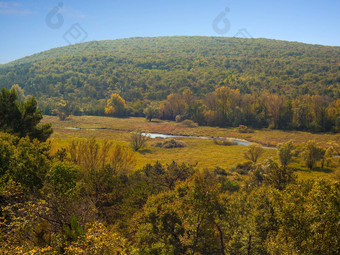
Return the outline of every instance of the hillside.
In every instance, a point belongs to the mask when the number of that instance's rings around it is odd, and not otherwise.
[[[339,67],[340,47],[330,47],[261,39],[214,38],[202,37],[164,37],[160,38],[135,38],[111,41],[93,42],[49,50],[0,66],[0,85],[12,89],[0,88],[0,254],[184,254],[339,254],[340,182],[340,76]]]
[[[206,37],[159,37],[157,38],[134,38],[109,41],[95,41],[53,49],[14,61],[0,67],[0,86],[9,88],[14,84],[18,84],[24,89],[26,94],[33,94],[42,102],[48,100],[51,105],[61,99],[75,101],[81,104],[85,104],[109,97],[112,92],[119,92],[126,101],[145,100],[164,100],[169,93],[180,92],[187,88],[191,89],[196,96],[201,97],[221,86],[226,85],[232,88],[239,88],[242,93],[254,93],[266,90],[271,93],[284,94],[291,97],[303,94],[312,94],[325,95],[335,98],[340,98],[340,67],[339,63],[340,55],[340,47],[332,47],[263,39],[253,39]]]

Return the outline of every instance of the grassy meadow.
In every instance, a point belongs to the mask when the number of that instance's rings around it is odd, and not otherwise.
[[[50,122],[54,130],[50,139],[52,143],[52,151],[56,151],[59,147],[67,147],[72,139],[76,139],[96,137],[99,141],[106,139],[129,147],[130,132],[140,128],[143,132],[155,133],[215,137],[231,137],[259,143],[264,145],[275,146],[279,143],[291,140],[298,145],[309,140],[315,140],[321,145],[326,147],[331,142],[337,141],[340,137],[338,134],[315,134],[306,132],[271,130],[257,130],[253,133],[240,133],[234,128],[202,127],[202,126],[191,128],[179,123],[169,121],[155,120],[149,122],[142,118],[120,118],[89,116],[72,116],[64,121],[60,121],[56,116],[44,116],[43,123]],[[187,146],[183,148],[175,148],[169,149],[161,148],[157,148],[152,145],[159,141],[163,141],[162,137],[148,140],[147,147],[135,153],[136,161],[135,169],[139,169],[148,163],[152,163],[159,161],[162,163],[169,163],[173,161],[187,163],[196,165],[200,169],[211,169],[218,166],[227,169],[245,161],[243,154],[247,149],[247,146],[236,145],[230,146],[225,146],[217,145],[211,140],[188,138],[175,138],[184,142]],[[297,169],[297,176],[302,179],[317,178],[331,178],[338,177],[340,173],[339,164],[339,159],[334,159],[333,166],[326,169],[315,168],[312,172],[306,168],[301,160],[298,159],[291,165]],[[271,157],[277,160],[277,151],[274,149],[266,149],[259,162]]]

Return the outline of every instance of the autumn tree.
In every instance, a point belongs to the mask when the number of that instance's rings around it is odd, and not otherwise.
[[[88,170],[93,170],[98,171],[108,165],[117,173],[124,173],[129,172],[134,164],[134,158],[131,150],[124,146],[118,144],[113,146],[112,142],[105,140],[101,143],[98,142],[95,137],[85,140],[78,140],[74,139],[67,148],[67,150],[69,153],[71,162],[82,167],[83,169]]]
[[[129,250],[133,250],[129,247],[128,240],[124,239],[118,232],[114,232],[111,228],[100,222],[95,222],[93,223],[88,223],[85,230],[84,234],[81,238],[77,238],[74,242],[69,242],[65,248],[65,253],[70,255],[85,254],[123,254],[130,253]]]
[[[158,162],[157,161],[154,165],[148,164],[141,170],[145,175],[144,180],[153,191],[158,191],[173,190],[177,181],[183,181],[187,179],[194,174],[195,170],[193,166],[182,164],[178,164],[175,162],[165,165],[165,166]]]
[[[340,99],[336,99],[338,100],[334,101],[328,106],[327,111],[328,118],[334,123],[334,127],[333,128],[335,132],[340,132]]]
[[[316,131],[325,131],[330,129],[330,123],[327,112],[327,108],[329,104],[330,98],[324,96],[320,96],[318,95],[316,96],[312,96],[312,101],[311,108],[313,115],[313,120],[314,118],[313,125],[313,129]]]
[[[110,152],[109,155],[109,163],[112,168],[117,175],[123,175],[128,173],[132,171],[135,164],[135,158],[133,152],[128,147],[117,144],[113,148]]]
[[[237,88],[236,90],[230,88],[226,86],[217,89],[216,91],[217,103],[218,115],[220,119],[220,125],[228,125],[226,126],[236,125],[240,124],[238,119],[239,115],[238,113],[237,115],[236,109],[239,109],[241,100],[241,98],[240,92]]]
[[[108,115],[112,116],[121,117],[126,115],[126,103],[124,99],[118,94],[117,93],[113,93],[111,96],[111,97],[107,102],[107,106],[105,109],[105,113]]]
[[[187,89],[183,92],[182,96],[185,103],[186,108],[185,115],[185,119],[190,119],[200,124],[203,124],[205,120],[204,119],[204,112],[206,109],[206,107],[202,101],[197,99],[196,98],[193,94],[191,90]]]
[[[293,127],[299,130],[305,130],[310,128],[313,120],[313,117],[311,111],[311,105],[310,107],[311,101],[312,101],[310,96],[309,95],[306,95],[298,97],[297,98],[293,100],[292,104],[293,118]]]
[[[160,106],[160,111],[161,117],[166,119],[175,120],[176,116],[179,115],[184,115],[184,114],[186,110],[186,105],[182,95],[178,94],[169,94],[167,98]]]
[[[264,152],[264,150],[261,145],[256,144],[252,144],[248,146],[247,150],[244,154],[244,157],[249,160],[253,162],[254,163],[256,163],[258,159]]]
[[[71,114],[72,112],[71,105],[68,101],[64,100],[61,100],[61,101],[57,103],[57,107],[56,112],[59,119],[59,120],[63,121],[67,119]]]
[[[131,146],[134,151],[137,151],[145,146],[148,139],[148,136],[143,133],[140,129],[137,129],[137,130],[131,133],[131,137],[130,140]]]
[[[279,128],[279,124],[280,116],[284,107],[285,98],[282,96],[281,96],[274,94],[266,94],[268,95],[263,95],[262,101],[263,99],[263,104],[265,105],[266,111],[271,121],[270,127],[275,128]]]

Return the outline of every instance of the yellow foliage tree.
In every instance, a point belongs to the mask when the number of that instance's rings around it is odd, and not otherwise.
[[[107,107],[105,108],[105,112],[107,115],[120,117],[125,115],[126,111],[125,110],[126,106],[126,102],[125,101],[119,94],[115,93],[114,92],[111,96],[111,97],[107,102]]]
[[[127,254],[134,253],[132,247],[129,247],[128,241],[115,232],[111,229],[98,222],[95,222],[87,225],[88,229],[85,233],[84,237],[75,242],[73,242],[65,248],[65,254],[73,255],[74,254]]]

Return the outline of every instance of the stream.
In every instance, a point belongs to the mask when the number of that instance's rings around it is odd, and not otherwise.
[[[147,136],[148,136],[151,138],[164,138],[162,139],[171,138],[186,138],[201,139],[210,140],[217,139],[221,139],[219,138],[210,137],[200,136],[193,136],[175,135],[162,134],[154,133],[142,133],[142,135]],[[230,138],[226,138],[229,140],[235,143],[237,145],[248,146],[252,143],[240,139]],[[266,149],[276,149],[276,147],[261,146]]]
[[[218,139],[222,139],[220,138],[211,137],[201,136],[195,136],[175,135],[168,134],[152,133],[142,133],[142,135],[147,136],[153,139],[154,138],[161,138],[165,139],[170,138],[183,138],[202,139],[209,140]],[[226,138],[229,140],[233,142],[237,145],[246,146],[248,146],[252,143],[241,139],[231,138]],[[68,127],[64,127],[64,129],[77,130],[92,130],[92,131],[96,130],[100,130],[102,128],[82,128]],[[276,149],[276,147],[261,146],[266,149]]]

